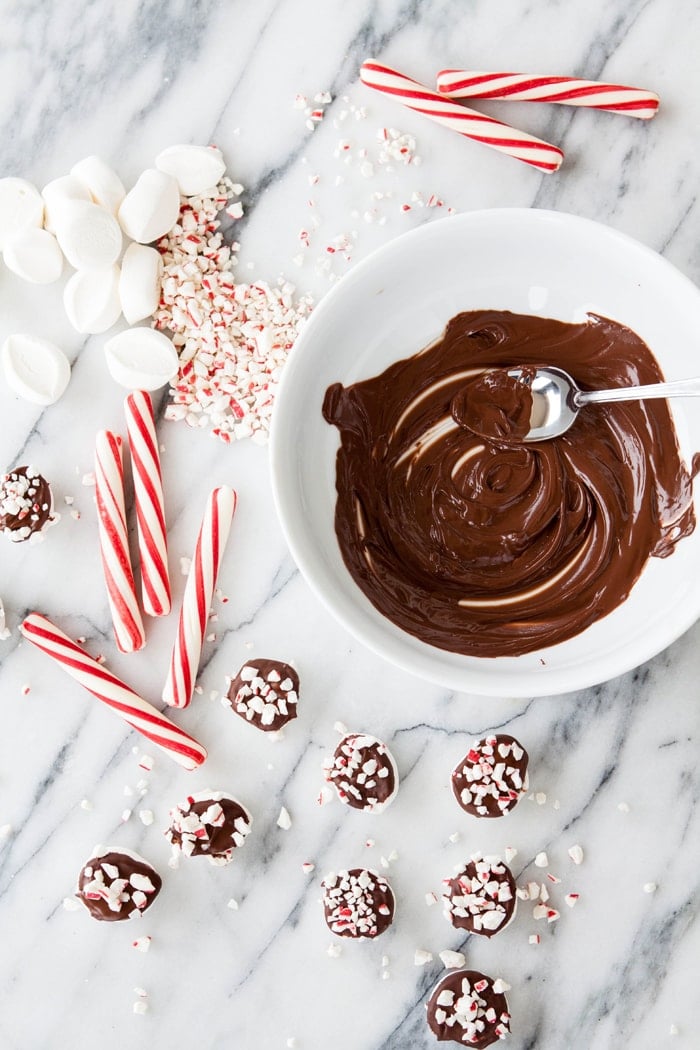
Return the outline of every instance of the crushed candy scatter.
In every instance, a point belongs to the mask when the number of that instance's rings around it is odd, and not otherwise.
[[[654,882],[648,882],[644,884],[643,889],[646,894],[651,894],[655,893],[658,888],[657,884]]]
[[[93,809],[93,805],[91,801],[87,799],[82,799],[80,803],[80,808],[84,811],[90,811]]]
[[[542,868],[546,868],[549,863],[548,858],[546,852],[543,851],[537,854],[534,861],[535,866]]]
[[[574,845],[567,850],[568,854],[574,863],[578,865],[582,863],[584,855],[581,845]]]
[[[208,428],[212,435],[227,443],[247,437],[258,443],[267,443],[274,399],[284,363],[301,326],[311,309],[309,297],[294,298],[294,286],[282,279],[274,287],[264,281],[237,284],[233,274],[238,243],[225,244],[218,215],[228,208],[229,219],[240,218],[243,210],[230,203],[238,188],[226,176],[218,186],[202,196],[186,198],[182,201],[178,223],[157,244],[163,260],[160,302],[153,319],[155,328],[169,333],[179,356],[179,374],[172,384],[165,418],[172,421],[182,420],[192,428]]]
[[[430,952],[423,949],[416,949],[414,953],[414,966],[423,966],[433,961],[434,955]]]
[[[230,898],[227,903],[227,907],[231,910],[238,910],[239,906],[238,901],[234,898]]]
[[[451,950],[444,950],[439,953],[439,957],[446,969],[458,969],[464,967],[466,960],[464,954],[460,952]]]
[[[132,947],[142,953],[147,953],[150,949],[152,941],[152,936],[143,936],[136,939],[132,942]]]

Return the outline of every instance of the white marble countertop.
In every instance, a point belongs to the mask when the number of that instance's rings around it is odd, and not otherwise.
[[[159,753],[143,801],[135,797],[141,740],[18,637],[17,624],[27,610],[38,607],[152,699],[160,694],[175,618],[148,623],[148,648],[139,656],[116,655],[98,560],[92,489],[82,487],[96,429],[122,426],[122,396],[105,371],[101,336],[85,339],[71,331],[61,308],[61,286],[33,289],[3,270],[0,280],[1,335],[27,327],[63,344],[74,363],[71,385],[60,403],[43,412],[0,389],[0,468],[33,461],[52,482],[59,504],[73,495],[80,520],[67,513],[40,546],[2,544],[0,583],[12,636],[0,645],[0,825],[10,825],[0,848],[0,1050],[198,1046],[206,1050],[277,1050],[294,1038],[300,1050],[401,1050],[434,1046],[424,1020],[425,993],[442,972],[438,951],[463,946],[470,964],[512,984],[513,1050],[651,1050],[699,1046],[700,901],[699,627],[649,664],[604,686],[564,697],[501,702],[445,693],[380,662],[335,624],[305,586],[285,548],[271,502],[265,449],[245,442],[229,448],[178,423],[160,426],[175,593],[183,592],[177,558],[190,553],[205,496],[214,483],[232,483],[241,499],[220,581],[231,601],[219,609],[218,641],[204,650],[203,693],[178,719],[211,748],[205,769],[188,775]],[[70,5],[5,4],[0,57],[2,172],[45,184],[91,152],[115,164],[127,184],[173,141],[215,142],[224,150],[232,177],[245,185],[239,273],[274,280],[281,271],[319,299],[331,282],[313,263],[334,236],[357,229],[354,259],[442,210],[422,208],[411,194],[437,195],[457,211],[496,206],[549,207],[592,217],[635,235],[699,282],[698,219],[700,80],[696,56],[700,14],[691,0],[596,0],[587,4],[429,0],[215,2],[93,0],[72,17]],[[662,111],[650,125],[607,114],[510,103],[506,117],[564,148],[567,157],[559,175],[543,176],[370,95],[356,82],[360,62],[374,55],[427,82],[444,65],[566,73],[652,87],[662,96]],[[468,853],[516,847],[515,871],[522,882],[541,849],[562,882],[551,889],[563,915],[557,924],[535,923],[526,905],[508,931],[486,944],[463,940],[424,899]],[[507,726],[531,751],[531,785],[546,801],[524,801],[507,820],[483,826],[460,812],[450,794],[449,772],[475,735]],[[161,899],[139,923],[101,925],[61,904],[95,842],[112,842],[142,851],[165,876]],[[322,756],[335,746],[337,719],[385,738],[397,757],[403,783],[394,806],[376,818],[317,803]],[[248,844],[226,869],[192,861],[171,872],[163,829],[170,805],[203,786],[231,791],[250,807],[256,823]],[[317,898],[325,871],[380,862],[395,851],[388,873],[398,897],[397,921],[378,943],[346,944],[335,959]],[[279,742],[270,741],[208,698],[252,654],[294,658],[303,681],[300,716]],[[415,134],[423,164],[368,177],[333,155],[340,137],[372,153],[383,124]],[[334,98],[317,130],[309,132],[293,98],[329,90]],[[320,221],[303,266],[292,263],[311,214]],[[367,107],[367,118],[333,125],[350,105]],[[148,991],[148,1014],[132,1014],[137,986]],[[129,946],[137,931],[154,939],[145,956]],[[576,842],[586,851],[583,865],[574,868],[566,852]],[[289,832],[275,826],[282,803],[293,817]],[[435,962],[416,968],[414,949],[433,951]],[[571,889],[582,895],[573,911],[562,904]],[[142,807],[156,814],[151,828],[137,818]],[[334,258],[330,273],[341,275],[349,264]]]

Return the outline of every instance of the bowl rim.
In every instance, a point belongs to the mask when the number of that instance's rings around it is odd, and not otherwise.
[[[386,254],[396,250],[397,241],[404,244],[439,235],[439,229],[448,223],[452,229],[491,219],[502,221],[506,215],[516,221],[537,222],[541,220],[589,231],[632,249],[669,273],[678,284],[698,297],[700,311],[700,289],[674,265],[652,248],[626,233],[593,219],[557,210],[506,206],[465,212],[426,223],[391,239],[368,254],[325,294],[306,321],[291,350],[281,376],[271,423],[269,460],[273,500],[284,538],[303,577],[320,602],[347,631],[367,648],[391,664],[424,680],[451,690],[478,696],[518,698],[571,694],[599,685],[632,670],[656,656],[684,634],[700,616],[700,596],[697,609],[689,604],[684,614],[679,614],[670,629],[658,631],[653,639],[646,638],[642,652],[640,646],[615,651],[607,660],[605,673],[596,670],[597,664],[593,659],[585,666],[588,673],[578,666],[575,686],[567,682],[571,672],[564,668],[544,667],[535,693],[528,672],[528,688],[519,688],[516,675],[507,692],[500,683],[489,680],[488,657],[482,673],[470,667],[439,669],[440,650],[423,642],[424,650],[411,652],[392,640],[375,641],[360,612],[356,619],[329,595],[317,563],[307,555],[298,524],[293,524],[292,504],[283,481],[285,448],[286,392],[292,384],[309,336],[333,309],[336,301]],[[348,572],[348,580],[356,586]]]

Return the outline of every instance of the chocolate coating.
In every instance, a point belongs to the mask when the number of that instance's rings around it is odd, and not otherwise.
[[[165,833],[171,843],[175,858],[182,852],[187,856],[206,856],[214,865],[225,865],[231,861],[235,849],[243,845],[252,825],[252,817],[238,801],[220,792],[204,792],[188,797],[186,801],[170,811],[171,823]]]
[[[277,731],[296,717],[299,692],[299,677],[294,668],[282,661],[267,659],[255,659],[245,664],[232,681],[227,694],[232,710],[246,721],[265,732]]]
[[[510,1018],[507,1001],[504,994],[495,990],[499,983],[479,972],[468,970],[453,970],[446,974],[434,988],[426,1004],[428,1025],[439,1041],[451,1041],[481,1050],[508,1036],[510,1029]]]
[[[338,936],[356,939],[372,939],[382,934],[392,924],[395,908],[395,898],[390,885],[384,877],[368,869],[357,868],[330,874],[322,882],[324,914],[329,929]]]
[[[462,867],[453,877],[443,880],[443,894],[444,914],[454,927],[490,938],[507,926],[515,913],[517,901],[515,880],[508,866],[499,860],[483,858],[477,855]]]
[[[83,866],[78,879],[78,889],[75,895],[85,906],[93,918],[100,921],[120,921],[140,916],[155,900],[162,886],[162,880],[156,871],[146,860],[135,853],[114,847],[106,847],[98,850]]]
[[[374,812],[381,810],[393,800],[398,789],[398,771],[393,757],[385,744],[373,736],[353,733],[343,737],[337,747],[333,756],[324,762],[324,770],[327,781],[333,784],[341,801],[352,808]]]
[[[326,420],[339,428],[341,441],[336,463],[336,533],[345,564],[358,586],[381,613],[405,631],[436,647],[478,657],[515,656],[563,642],[611,612],[625,600],[650,556],[665,558],[695,526],[690,473],[682,463],[668,403],[658,400],[587,406],[566,434],[538,444],[522,444],[476,438],[479,419],[454,421],[451,407],[467,382],[489,369],[549,363],[563,367],[583,390],[658,382],[664,378],[649,348],[632,330],[595,314],[581,325],[493,310],[460,313],[450,321],[441,339],[417,355],[394,364],[382,374],[345,388],[337,383],[327,390],[322,411]]]
[[[451,781],[454,794],[461,807],[474,816],[492,818],[500,817],[511,811],[528,788],[528,754],[515,738],[506,734],[497,734],[482,739],[474,743],[469,751],[452,772]]]
[[[46,479],[31,466],[20,466],[3,476],[0,482],[0,532],[14,542],[22,542],[41,532],[43,528],[54,521],[52,492]]]

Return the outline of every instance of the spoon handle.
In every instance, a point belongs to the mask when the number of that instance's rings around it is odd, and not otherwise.
[[[675,397],[682,396],[700,396],[700,378],[694,378],[675,382],[654,384],[643,386],[622,387],[606,390],[584,391],[577,391],[574,397],[574,403],[578,407],[588,404]]]

